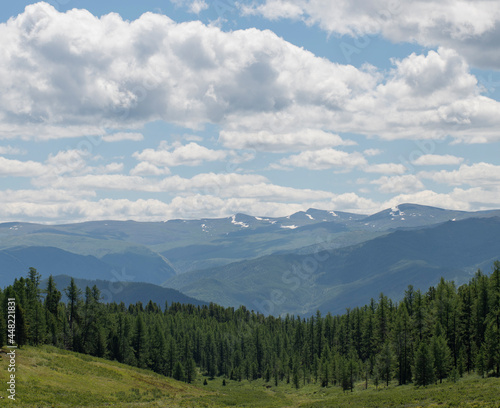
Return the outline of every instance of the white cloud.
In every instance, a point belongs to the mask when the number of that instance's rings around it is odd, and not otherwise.
[[[194,142],[192,142],[186,145],[182,145],[179,143],[175,143],[171,146],[163,142],[162,142],[157,150],[151,149],[146,149],[141,152],[134,153],[133,156],[139,160],[150,163],[157,166],[162,166],[171,167],[184,165],[187,166],[199,166],[205,162],[225,160],[228,155],[228,151],[209,149]]]
[[[371,184],[375,184],[380,186],[378,191],[385,193],[409,193],[417,191],[424,189],[423,183],[414,175],[404,175],[400,176],[396,176],[390,177],[384,176],[376,180],[371,181]]]
[[[118,173],[122,172],[124,168],[124,164],[122,163],[113,162],[108,164],[97,168],[97,172],[104,174],[114,173]]]
[[[123,163],[114,162],[97,166],[88,166],[88,160],[93,159],[88,151],[73,149],[56,152],[58,153],[49,155],[45,162],[12,160],[0,156],[0,176],[23,177],[27,177],[32,178],[32,183],[40,185],[50,185],[54,180],[64,177],[65,180],[71,180],[73,176],[94,175],[122,172],[124,167]],[[70,181],[67,185],[71,185]]]
[[[382,207],[389,208],[402,203],[415,203],[449,209],[461,210],[464,211],[481,210],[498,209],[500,206],[500,190],[498,186],[490,188],[480,187],[475,187],[468,189],[455,188],[450,193],[438,193],[430,190],[426,190],[408,194],[401,194],[396,196],[384,203]]]
[[[432,172],[420,172],[418,177],[431,179],[437,182],[456,186],[460,185],[483,186],[498,186],[500,182],[500,166],[488,163],[481,162],[470,165],[462,164],[457,170],[449,171],[444,170]]]
[[[459,202],[467,203],[468,207],[480,210],[497,209],[500,207],[500,187],[496,184],[495,186],[479,187],[474,187],[467,189],[455,188],[450,195]]]
[[[179,218],[226,217],[239,212],[264,216],[283,216],[309,208],[333,209],[366,214],[370,214],[403,203],[414,203],[458,210],[491,209],[500,207],[500,189],[492,188],[474,187],[466,190],[457,188],[449,193],[439,193],[429,190],[400,194],[383,203],[379,203],[353,193],[327,196],[307,199],[303,193],[299,202],[274,201],[272,193],[263,199],[263,194],[258,194],[253,197],[226,197],[214,194],[198,193],[178,196],[167,202],[157,199],[138,200],[122,199],[92,199],[96,197],[96,192],[82,189],[62,190],[53,188],[32,190],[12,190],[0,191],[0,200],[3,204],[0,208],[0,218],[5,221],[16,221],[20,219],[47,222],[68,222],[105,219],[149,221],[162,221]]]
[[[329,169],[334,167],[349,170],[357,166],[361,166],[366,164],[366,159],[359,153],[349,153],[329,148],[319,150],[305,151],[299,154],[290,156],[279,161],[282,166],[300,167],[315,170],[322,170]]]
[[[232,173],[223,174],[207,173],[200,173],[191,178],[184,178],[177,175],[166,177],[162,179],[156,179],[139,176],[137,171],[134,175],[114,174],[89,174],[78,176],[34,179],[32,184],[44,187],[49,186],[60,189],[82,189],[86,190],[99,189],[103,189],[127,191],[143,191],[147,192],[184,194],[202,191],[207,194],[216,191],[218,194],[232,187],[241,186],[249,186],[262,183],[268,184],[268,180],[265,177],[257,175],[248,175]]]
[[[457,165],[463,162],[463,158],[450,155],[443,155],[427,154],[423,155],[412,161],[412,164],[421,166],[425,166],[430,165],[428,166],[443,165]]]
[[[46,204],[69,201],[71,200],[80,199],[83,197],[87,198],[96,196],[95,192],[86,190],[77,190],[71,191],[49,188],[45,189],[31,190],[0,190],[0,201],[3,203],[13,203],[24,202],[34,204]]]
[[[8,176],[13,177],[34,177],[42,175],[46,173],[47,169],[44,165],[38,162],[32,161],[23,161],[8,159],[0,156],[0,177]]]
[[[311,206],[313,208],[332,209],[350,212],[366,214],[371,214],[375,212],[380,210],[380,204],[373,201],[373,200],[363,197],[361,197],[354,193],[345,193],[334,196],[329,202],[316,203]]]
[[[276,0],[267,0],[266,2],[257,6],[254,4],[249,6],[244,4],[241,7],[244,14],[260,14],[271,20],[282,19],[280,18],[297,19],[303,17],[305,11],[304,2],[302,1]]]
[[[364,155],[369,157],[379,155],[383,153],[383,152],[381,149],[371,148],[363,151],[363,153]]]
[[[141,141],[145,138],[144,137],[141,133],[127,132],[118,132],[111,134],[107,134],[102,137],[103,142],[108,142],[131,141]]]
[[[93,199],[97,195],[92,191],[76,188],[70,191],[51,188],[34,190],[0,191],[0,200],[5,204],[0,207],[0,218],[7,220],[29,219],[34,221],[55,222],[66,222],[104,219],[150,221],[164,221],[169,219],[180,218],[226,217],[236,213],[244,213],[265,216],[285,216],[311,207],[368,213],[377,210],[379,205],[370,200],[351,193],[335,195],[331,193],[308,190],[288,189],[277,186],[262,185],[256,187],[253,191],[243,196],[221,195],[216,191],[179,195],[167,202],[157,199],[141,199],[137,200],[121,199]],[[299,201],[286,201],[293,198]],[[212,175],[204,175],[209,179]],[[238,182],[234,185],[238,189]]]
[[[184,7],[188,9],[191,13],[198,14],[202,11],[208,9],[209,6],[205,0],[172,0],[170,1],[179,7]]]
[[[328,61],[285,41],[270,31],[253,29],[224,32],[218,28],[197,22],[176,23],[165,16],[149,13],[132,22],[122,20],[117,14],[110,14],[97,18],[87,11],[74,9],[62,14],[44,2],[27,6],[24,13],[0,25],[0,46],[5,52],[0,64],[0,138],[44,139],[105,134],[104,129],[136,129],[148,122],[160,120],[199,130],[207,123],[218,123],[222,129],[221,140],[245,146],[257,135],[284,135],[316,132],[315,138],[322,139],[321,131],[331,134],[352,132],[389,138],[437,138],[449,134],[463,142],[499,140],[500,103],[480,94],[480,88],[465,62],[456,52],[443,48],[424,55],[413,55],[395,63],[395,69],[385,75],[368,66],[361,69]],[[263,142],[263,149],[285,149],[286,141],[278,139]],[[360,27],[368,24],[357,15]],[[234,141],[240,134],[243,142]]]
[[[394,197],[384,203],[383,208],[390,208],[403,203],[413,203],[455,210],[462,210],[466,211],[471,209],[470,203],[464,200],[459,200],[451,194],[442,193],[438,193],[431,190],[426,190],[407,194],[401,194]]]
[[[335,198],[335,194],[326,191],[307,189],[300,189],[275,185],[268,183],[258,183],[260,184],[237,185],[233,186],[225,191],[220,191],[220,196],[231,197],[239,197],[260,199],[264,201],[287,202],[305,202],[311,200],[325,200]]]
[[[159,167],[155,165],[148,162],[139,162],[129,173],[133,176],[154,176],[165,175],[170,174],[170,170],[165,167]]]
[[[187,141],[199,142],[203,141],[203,138],[201,136],[189,134],[186,134],[182,136],[183,139]]]
[[[470,1],[462,0],[429,1],[425,0],[380,0],[373,2],[360,1],[330,2],[322,0],[267,0],[262,4],[242,5],[243,14],[258,14],[272,20],[281,18],[300,19],[309,25],[316,24],[329,33],[358,37],[380,34],[394,42],[416,42],[427,47],[443,45],[459,50],[475,66],[500,69],[500,46],[497,40],[500,32],[500,4],[495,0]],[[369,43],[370,39],[365,38],[359,43]],[[354,41],[345,43],[352,46],[356,45]]]
[[[407,171],[406,167],[402,164],[394,163],[378,163],[380,164],[375,164],[364,166],[363,170],[368,173],[372,173],[393,174],[403,174]]]
[[[281,152],[320,149],[327,147],[353,145],[357,144],[350,140],[344,140],[338,135],[327,132],[320,129],[304,129],[298,132],[278,133],[265,130],[256,132],[226,131],[224,130],[220,132],[219,141],[225,146],[229,148],[240,149],[254,149],[258,151]]]
[[[32,184],[38,187],[72,191],[76,190],[87,191],[93,191],[106,190],[127,192],[128,191],[169,194],[187,197],[196,194],[216,196],[226,199],[235,198],[258,200],[265,202],[291,202],[302,203],[312,201],[332,200],[336,195],[328,191],[288,187],[272,184],[266,177],[253,174],[223,173],[225,174],[207,173],[198,174],[190,178],[185,178],[175,175],[158,179],[143,176],[149,175],[153,172],[148,165],[138,169],[137,167],[131,171],[131,175],[115,174],[89,174],[67,177],[63,176],[55,177],[44,177],[32,179]]]
[[[5,155],[21,155],[26,154],[26,151],[22,149],[8,145],[6,146],[0,146],[0,154]]]
[[[90,169],[87,165],[87,161],[90,157],[90,153],[87,151],[72,149],[70,150],[60,151],[54,155],[50,154],[46,162],[52,174],[62,174],[66,173],[75,174],[79,174],[90,171]]]

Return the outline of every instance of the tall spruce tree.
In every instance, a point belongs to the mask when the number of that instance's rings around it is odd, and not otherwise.
[[[431,384],[435,381],[435,375],[434,360],[432,352],[430,348],[425,341],[422,341],[418,347],[415,357],[414,376],[414,380],[415,384],[421,386],[425,386]]]
[[[386,341],[383,346],[381,352],[377,355],[376,362],[376,369],[379,374],[380,378],[386,382],[386,386],[389,386],[389,382],[391,381],[393,372],[394,360],[394,354],[389,341]]]
[[[398,309],[396,318],[394,322],[392,333],[397,371],[397,376],[399,385],[405,384],[411,380],[411,329],[410,318],[406,307],[406,303],[403,302]]]
[[[444,333],[442,333],[442,329],[440,324],[438,323],[431,341],[431,347],[434,363],[434,369],[437,379],[442,383],[443,378],[446,378],[451,366],[451,352],[448,346]]]

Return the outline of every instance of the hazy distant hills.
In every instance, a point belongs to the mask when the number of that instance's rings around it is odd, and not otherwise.
[[[90,287],[97,286],[101,292],[103,301],[108,303],[113,302],[119,303],[122,302],[127,306],[141,301],[144,307],[151,300],[163,309],[167,301],[169,306],[174,303],[192,304],[196,306],[209,304],[206,302],[200,301],[191,297],[187,296],[176,290],[142,282],[124,282],[100,280],[75,279],[76,285],[81,289],[83,294],[85,293],[85,287]],[[53,276],[57,287],[63,295],[63,301],[65,297],[63,289],[69,286],[71,277],[67,275]],[[46,285],[44,280],[42,287]]]
[[[89,279],[105,279],[112,280],[161,282],[175,274],[174,270],[162,256],[146,248],[136,248],[132,247],[125,251],[106,254],[100,258],[92,255],[83,255],[51,246],[16,246],[0,250],[0,281],[2,285],[10,284],[14,277],[26,276],[29,267],[36,267],[43,277],[50,275],[68,274],[74,277]]]
[[[171,220],[164,222],[104,221],[59,225],[45,225],[29,223],[0,223],[0,287],[10,284],[14,277],[25,276],[30,265],[36,267],[45,278],[49,275],[69,275],[82,279],[142,282],[171,286],[194,297],[227,305],[245,304],[252,309],[262,308],[261,302],[269,302],[273,290],[286,292],[286,299],[272,299],[273,313],[290,312],[308,313],[319,307],[323,310],[342,310],[345,306],[366,303],[366,296],[377,296],[380,290],[397,297],[409,282],[425,288],[441,275],[461,279],[479,265],[488,265],[492,259],[500,258],[494,238],[488,231],[498,224],[499,211],[465,212],[411,204],[404,204],[370,215],[312,209],[277,218],[238,214],[227,218],[192,220]],[[294,265],[321,259],[321,254],[328,254],[327,259],[312,267],[315,273],[297,275]],[[446,228],[455,231],[446,236]],[[300,286],[294,290],[298,279]]]
[[[468,281],[478,267],[484,268],[488,273],[494,260],[500,259],[500,217],[488,218],[474,218],[448,222],[432,227],[407,230],[397,230],[384,236],[369,240],[363,243],[339,249],[304,255],[290,254],[273,255],[201,271],[191,272],[169,279],[165,284],[200,299],[216,299],[224,305],[236,305],[242,303],[260,312],[277,314],[288,312],[308,315],[318,309],[324,312],[343,312],[345,308],[368,303],[371,297],[376,298],[382,291],[390,297],[397,299],[410,283],[423,290],[434,284],[443,276],[460,284]]]

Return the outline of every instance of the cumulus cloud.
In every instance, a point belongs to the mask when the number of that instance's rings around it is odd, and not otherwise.
[[[90,157],[90,153],[87,151],[75,149],[69,149],[71,150],[60,151],[55,154],[50,154],[46,162],[47,166],[49,169],[49,173],[61,175],[66,173],[71,174],[79,174],[90,171],[90,169],[87,165],[87,161]]]
[[[139,162],[129,173],[134,176],[158,176],[163,175],[170,174],[170,170],[165,167],[159,167],[151,163],[147,162]]]
[[[500,189],[496,186],[490,188],[486,187],[473,187],[468,189],[456,188],[447,193],[440,193],[430,190],[425,190],[412,193],[398,195],[385,202],[382,207],[386,208],[403,203],[416,203],[443,208],[459,210],[465,211],[498,209],[500,205]]]
[[[277,133],[265,130],[254,132],[228,131],[224,130],[220,132],[219,140],[225,147],[236,149],[254,149],[259,151],[280,152],[320,149],[327,147],[355,145],[355,141],[342,139],[339,135],[324,131],[320,129],[305,129],[299,132]]]
[[[417,191],[424,189],[423,183],[414,175],[403,175],[401,176],[396,176],[390,177],[384,176],[376,180],[371,181],[371,184],[379,185],[379,191],[385,193],[409,193]]]
[[[204,0],[172,0],[170,1],[176,5],[176,6],[181,7],[187,8],[191,13],[198,14],[202,11],[207,9],[209,7],[206,1]]]
[[[371,157],[369,156],[374,156],[382,154],[384,152],[380,149],[375,148],[371,148],[363,151],[363,154],[366,156]]]
[[[88,151],[75,149],[61,150],[54,154],[51,153],[44,162],[33,161],[31,160],[24,161],[9,159],[0,156],[0,176],[22,177],[31,178],[33,183],[39,185],[49,185],[57,179],[63,177],[67,180],[71,180],[74,177],[88,175],[103,175],[122,172],[124,168],[123,163],[113,162],[96,166],[90,166],[87,162],[93,158]],[[69,181],[68,185],[72,184]]]
[[[381,163],[377,164],[373,164],[365,166],[363,170],[368,173],[372,173],[393,174],[403,174],[407,171],[406,167],[402,164],[396,163]]]
[[[175,142],[172,146],[162,141],[158,149],[146,149],[141,152],[134,153],[133,156],[139,160],[158,166],[172,167],[184,165],[187,166],[198,166],[205,162],[225,160],[229,153],[223,150],[215,150],[209,149],[194,142],[184,145]]]
[[[0,154],[5,155],[19,155],[26,154],[26,151],[22,149],[8,145],[6,146],[0,146]]]
[[[5,52],[0,64],[0,137],[45,139],[105,134],[102,129],[123,129],[138,128],[148,122],[160,120],[199,130],[207,123],[219,124],[222,130],[221,141],[246,146],[253,137],[266,149],[285,149],[287,135],[303,133],[319,140],[322,147],[341,142],[332,135],[347,132],[375,135],[389,139],[441,137],[448,134],[463,141],[498,140],[500,103],[480,94],[480,88],[464,60],[454,51],[444,48],[394,62],[395,68],[385,76],[371,67],[361,69],[328,61],[287,42],[270,31],[253,29],[224,32],[218,28],[197,22],[176,23],[164,15],[147,13],[131,23],[114,14],[97,17],[85,10],[74,9],[62,14],[44,2],[27,6],[24,13],[0,25],[0,45]],[[277,134],[276,140],[266,137],[271,134]],[[234,141],[241,136],[242,142]]]
[[[427,154],[423,155],[412,161],[412,164],[422,166],[450,165],[457,165],[462,163],[464,159],[460,157],[458,157],[451,155],[443,155]]]
[[[75,190],[71,191],[49,188],[46,189],[34,190],[28,190],[24,189],[16,190],[9,189],[5,190],[0,190],[0,201],[3,203],[15,203],[24,202],[34,204],[46,204],[69,201],[77,199],[96,197],[95,192],[86,190]]]
[[[4,204],[0,209],[0,217],[4,220],[16,220],[20,218],[35,220],[65,222],[104,219],[151,221],[164,221],[170,219],[181,218],[225,217],[237,213],[243,213],[267,216],[283,216],[312,207],[321,208],[333,208],[342,209],[347,211],[368,212],[366,207],[375,208],[376,204],[370,200],[363,198],[351,193],[338,195],[329,193],[328,198],[321,201],[311,201],[315,198],[324,198],[317,195],[299,203],[273,200],[273,194],[267,194],[267,199],[262,200],[262,194],[257,194],[252,197],[225,197],[217,195],[200,193],[183,196],[177,196],[170,201],[163,201],[159,199],[141,199],[137,200],[123,199],[104,199],[92,200],[94,193],[82,190],[75,190],[73,195],[69,191],[50,188],[42,190],[0,191],[0,198]],[[28,197],[37,197],[29,201]],[[300,199],[304,200],[305,194]]]
[[[22,161],[4,158],[5,157],[0,157],[0,177],[10,176],[25,177],[33,177],[42,175],[47,172],[47,167],[42,164],[38,162],[32,161]]]
[[[459,50],[470,62],[479,67],[500,69],[500,47],[497,40],[500,33],[500,4],[494,0],[471,1],[463,0],[430,1],[424,0],[381,0],[368,2],[363,0],[344,2],[329,2],[322,0],[266,0],[265,2],[242,6],[243,14],[258,14],[272,20],[283,18],[301,20],[310,25],[316,24],[329,33],[359,37],[380,34],[393,42],[416,42],[425,46],[438,46],[442,45]]]
[[[458,200],[452,194],[442,193],[438,193],[431,190],[417,191],[419,192],[399,194],[384,203],[384,208],[389,208],[404,203],[417,203],[419,204],[455,210],[462,210],[466,211],[471,209],[471,206],[469,202],[464,200]]]
[[[299,154],[287,157],[280,160],[280,165],[285,166],[306,168],[312,170],[323,170],[333,168],[340,168],[344,170],[349,170],[357,166],[366,165],[366,159],[359,153],[349,153],[329,148],[319,150],[305,151]]]
[[[118,132],[111,134],[107,134],[102,137],[102,140],[106,142],[110,142],[131,141],[141,141],[145,138],[144,137],[141,133],[131,132]]]
[[[459,185],[484,186],[497,186],[500,182],[500,166],[489,163],[482,162],[469,165],[463,164],[456,170],[450,171],[444,170],[432,172],[423,171],[419,173],[419,177],[431,179],[439,183],[458,186]]]
[[[236,197],[241,198],[260,199],[264,201],[285,202],[302,202],[312,200],[326,200],[335,197],[333,193],[321,190],[303,189],[281,186],[273,184],[265,177],[258,175],[229,173],[225,174],[207,173],[198,174],[191,178],[186,178],[175,175],[159,179],[154,179],[140,176],[140,172],[134,171],[134,175],[112,174],[88,174],[80,176],[35,179],[32,184],[44,188],[48,188],[89,191],[102,190],[125,191],[135,191],[153,193],[168,193],[186,197],[197,194],[210,195],[226,198]]]

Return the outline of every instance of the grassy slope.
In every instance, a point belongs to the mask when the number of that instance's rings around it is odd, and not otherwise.
[[[16,400],[14,405],[18,407],[74,407],[78,406],[95,407],[108,406],[131,407],[147,407],[154,406],[177,407],[185,406],[182,402],[187,398],[197,397],[207,394],[207,391],[161,376],[146,370],[137,369],[121,364],[62,350],[47,346],[37,348],[27,347],[17,351],[16,366]],[[2,354],[0,364],[0,383],[4,385],[7,380],[7,356]],[[0,387],[0,396],[7,398],[6,385]]]
[[[141,370],[120,364],[44,346],[39,348],[27,347],[20,350],[17,359],[17,399],[15,405],[21,407],[73,407],[77,406],[96,407],[110,406],[129,407],[208,407],[260,407],[264,408],[283,407],[297,408],[356,407],[426,407],[449,406],[472,407],[500,407],[500,378],[481,379],[474,375],[466,376],[456,384],[448,382],[419,389],[412,385],[381,387],[377,389],[370,385],[368,390],[364,390],[364,383],[358,383],[354,392],[343,393],[339,387],[321,388],[312,383],[296,390],[290,385],[282,384],[277,388],[261,380],[236,382],[227,380],[227,386],[222,386],[222,379],[209,380],[207,386],[201,385],[205,377],[199,376],[193,386],[160,376],[145,370]],[[7,358],[3,353],[0,365],[0,382],[5,385]],[[0,389],[0,396],[7,397],[3,385]]]

